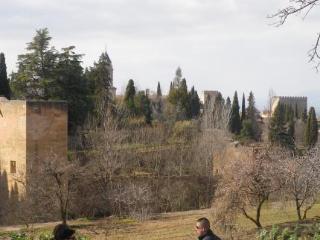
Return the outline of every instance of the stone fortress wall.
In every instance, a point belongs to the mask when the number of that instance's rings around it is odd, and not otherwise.
[[[307,110],[307,97],[301,96],[302,97],[284,96],[276,96],[272,98],[272,115],[279,103],[287,106],[291,106],[291,107],[295,112],[297,108],[298,114],[298,116],[300,116],[304,113],[303,112]]]

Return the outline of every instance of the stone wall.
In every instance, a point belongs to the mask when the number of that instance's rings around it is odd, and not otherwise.
[[[298,113],[298,115],[300,118],[302,114],[307,108],[307,97],[301,97],[283,96],[277,96],[272,98],[272,115],[279,103],[287,106],[291,106],[291,107],[295,112],[297,108]]]
[[[26,162],[26,138],[27,140],[26,131],[26,110],[27,106],[26,101],[8,101],[2,100],[0,103],[0,134],[1,132],[0,141],[0,170],[1,174],[5,174],[7,178],[9,192],[14,186],[15,178],[19,177],[23,178],[25,174]],[[20,193],[22,190],[21,185],[18,186]]]
[[[67,129],[67,106],[66,102],[60,101],[49,102],[45,101],[28,101],[27,104],[26,133],[26,156],[27,172],[37,172],[39,166],[42,161],[55,158],[63,161],[67,161],[67,146],[68,142]]]

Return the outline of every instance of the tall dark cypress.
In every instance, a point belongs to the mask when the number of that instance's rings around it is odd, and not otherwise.
[[[242,103],[241,114],[241,122],[243,122],[246,118],[246,111],[245,98],[245,94],[243,93]]]
[[[130,79],[127,85],[125,94],[124,98],[124,102],[126,106],[130,113],[134,115],[136,110],[136,108],[134,100],[136,93],[134,82],[132,79]]]
[[[241,129],[241,122],[239,112],[239,104],[238,100],[237,91],[235,91],[235,92],[232,104],[231,111],[230,119],[229,124],[229,128],[230,132],[235,134],[239,134]]]
[[[196,90],[195,90],[193,85],[189,94],[190,106],[190,110],[191,118],[194,118],[198,116],[200,112],[200,100]]]
[[[307,147],[312,147],[316,144],[318,137],[318,127],[317,120],[314,107],[310,107],[309,113],[307,121],[307,125],[305,131],[305,143]]]
[[[9,82],[7,76],[7,70],[5,61],[5,57],[4,53],[0,53],[0,95],[4,96],[8,99],[10,99],[11,95],[11,91],[9,86]]]
[[[151,105],[148,94],[147,93],[145,98],[144,105],[144,112],[145,120],[146,124],[151,125],[152,123],[152,112]]]
[[[157,97],[161,97],[162,95],[161,87],[160,86],[160,82],[158,82],[157,89]]]

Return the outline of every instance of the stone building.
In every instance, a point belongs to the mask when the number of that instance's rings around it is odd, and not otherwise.
[[[19,194],[23,194],[25,188],[20,184],[15,184],[17,179],[26,183],[27,176],[31,171],[35,173],[40,162],[44,159],[57,158],[62,161],[67,161],[67,103],[64,101],[43,101],[21,100],[8,100],[1,97],[0,102],[0,173],[7,176],[8,190],[13,189],[14,185],[18,186]]]
[[[282,105],[290,106],[297,115],[297,116],[301,117],[303,113],[307,110],[307,97],[302,97],[284,96],[276,96],[272,98],[272,105],[271,109],[272,115],[279,104],[284,104]]]

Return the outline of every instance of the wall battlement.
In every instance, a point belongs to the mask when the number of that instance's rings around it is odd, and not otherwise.
[[[272,115],[279,104],[283,104],[284,105],[289,106],[296,112],[297,116],[301,116],[307,109],[307,97],[303,96],[276,96],[272,98]]]

